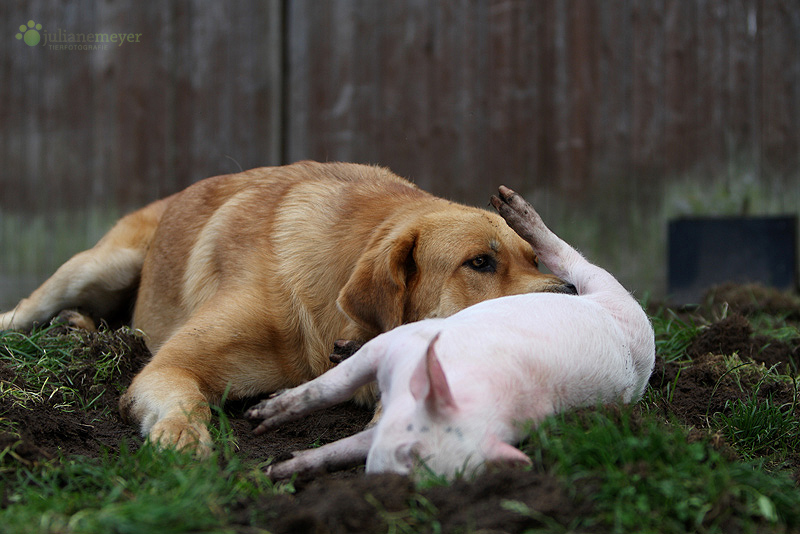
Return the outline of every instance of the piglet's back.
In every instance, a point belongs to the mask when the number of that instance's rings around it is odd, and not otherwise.
[[[632,352],[632,342],[617,318],[601,305],[591,299],[559,294],[527,294],[500,298],[478,304],[440,322],[439,356],[449,380],[489,380],[498,382],[497,387],[520,394],[527,392],[538,397],[549,396],[555,410],[582,405],[619,400],[629,402],[640,397],[652,369],[653,354],[636,354]],[[636,359],[647,360],[651,361],[637,365]]]

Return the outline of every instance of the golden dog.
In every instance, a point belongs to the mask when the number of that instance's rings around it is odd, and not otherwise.
[[[132,325],[145,333],[153,358],[136,377],[120,402],[121,414],[139,423],[144,434],[164,446],[195,447],[201,455],[210,451],[209,404],[219,402],[226,391],[229,399],[248,397],[298,385],[320,375],[332,366],[328,356],[336,339],[365,341],[400,324],[426,318],[447,316],[480,301],[505,295],[539,291],[571,292],[572,288],[560,279],[539,272],[532,248],[497,215],[432,196],[383,168],[352,164],[302,162],[282,167],[263,168],[203,180],[172,196],[153,203],[121,219],[92,249],[75,255],[28,298],[0,317],[0,329],[22,329],[46,321],[63,309],[78,307],[99,318],[126,304],[126,295],[136,294]]]

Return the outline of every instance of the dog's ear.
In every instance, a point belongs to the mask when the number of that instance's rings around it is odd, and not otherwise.
[[[400,232],[390,232],[375,241],[359,259],[351,276],[340,292],[337,301],[339,308],[360,326],[377,335],[402,324],[409,279],[416,271],[414,252],[418,235],[416,231],[408,229]]]

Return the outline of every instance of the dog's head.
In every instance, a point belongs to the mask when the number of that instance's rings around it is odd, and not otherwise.
[[[481,301],[507,295],[535,292],[569,292],[574,289],[560,278],[539,271],[537,259],[530,245],[510,229],[502,217],[483,210],[442,202],[438,209],[404,218],[401,222],[390,221],[379,228],[339,295],[337,302],[342,311],[360,326],[374,335],[391,329],[401,324],[432,317],[445,317]]]

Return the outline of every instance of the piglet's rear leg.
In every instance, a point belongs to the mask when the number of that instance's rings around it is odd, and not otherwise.
[[[628,293],[614,277],[604,270],[590,263],[578,252],[552,232],[544,223],[533,207],[518,194],[505,186],[499,186],[499,196],[491,196],[491,203],[514,231],[530,243],[540,260],[557,276],[575,285],[579,296],[603,291],[615,293],[627,297]]]

